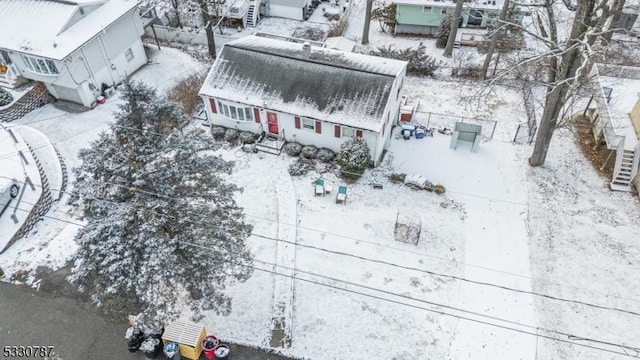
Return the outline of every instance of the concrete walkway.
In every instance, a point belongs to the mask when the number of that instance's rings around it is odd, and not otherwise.
[[[270,343],[270,347],[282,347],[287,348],[291,346],[293,321],[293,309],[295,290],[294,270],[296,263],[297,213],[297,198],[293,183],[283,162],[279,162],[275,170],[276,178],[274,185],[276,189],[278,202],[278,239],[282,240],[277,242],[276,266],[273,271],[284,276],[276,276],[274,282],[274,298],[272,314],[272,337]]]
[[[30,112],[52,101],[53,97],[48,92],[43,83],[36,83],[31,90],[30,90],[12,105],[8,108],[0,111],[0,122],[10,122],[21,118]]]
[[[3,346],[37,346],[52,346],[53,350],[47,359],[58,360],[92,359],[96,360],[129,359],[145,359],[144,353],[129,353],[124,336],[128,324],[123,321],[108,319],[98,316],[92,306],[80,300],[42,291],[38,292],[31,288],[0,282],[0,338]],[[267,354],[260,350],[232,345],[232,351],[227,360],[293,360],[280,356]]]

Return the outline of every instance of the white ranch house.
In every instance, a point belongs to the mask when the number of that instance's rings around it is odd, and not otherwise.
[[[104,88],[121,82],[148,61],[140,38],[144,31],[135,0],[1,0],[0,5],[0,70],[0,85],[8,87],[16,86],[25,79],[43,82],[51,94],[57,99],[69,101],[91,107]]]
[[[338,151],[341,144],[349,138],[355,136],[364,138],[371,151],[371,156],[376,166],[381,160],[383,151],[388,148],[392,126],[397,122],[401,100],[400,93],[406,71],[406,62],[255,36],[247,36],[224,45],[200,90],[208,120],[212,124],[265,135],[279,139],[275,145],[279,150],[286,140]]]
[[[640,68],[613,65],[595,64],[592,68],[590,75],[592,97],[584,113],[589,118],[593,125],[593,134],[598,144],[604,142],[615,160],[613,175],[610,185],[612,190],[631,191],[631,185],[635,179],[638,185],[638,167],[640,159]]]

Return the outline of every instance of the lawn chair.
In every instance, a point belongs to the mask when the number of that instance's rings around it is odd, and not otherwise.
[[[336,203],[339,203],[346,204],[347,192],[347,187],[342,185],[340,185],[337,192],[336,199]]]
[[[324,184],[324,180],[325,179],[319,178],[314,181],[315,195],[316,196],[324,196],[325,192]]]

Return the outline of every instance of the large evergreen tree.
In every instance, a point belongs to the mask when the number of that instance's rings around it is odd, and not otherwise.
[[[212,153],[219,145],[202,131],[188,126],[188,122],[177,105],[157,97],[155,91],[138,84],[130,84],[123,93],[124,103],[116,114],[116,122],[88,148],[79,152],[83,164],[75,170],[77,177],[72,201],[83,208],[87,225],[76,235],[79,247],[72,279],[93,295],[93,300],[107,311],[134,313],[142,311],[161,318],[175,318],[183,307],[190,306],[194,316],[199,316],[201,310],[215,310],[220,313],[229,313],[231,300],[224,290],[231,282],[246,280],[250,275],[250,253],[244,245],[252,227],[244,222],[244,215],[233,199],[237,187],[225,181],[222,176],[231,172],[233,164]]]

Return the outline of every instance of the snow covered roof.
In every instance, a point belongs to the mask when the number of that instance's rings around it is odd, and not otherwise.
[[[211,69],[201,89],[200,94],[280,111],[301,116],[379,132],[382,125],[382,116],[395,80],[405,69],[407,62],[316,47],[305,50],[301,44],[253,36],[248,36],[225,44]]]
[[[0,24],[0,48],[57,60],[63,59],[121,17],[136,7],[138,3],[134,0],[81,0],[69,1],[39,0],[0,0],[0,13],[2,17]]]
[[[335,37],[329,37],[325,39],[325,45],[327,48],[334,49],[351,52],[355,49],[356,44],[357,43],[353,41],[342,36]]]
[[[414,5],[428,6],[451,7],[455,7],[456,3],[455,0],[393,0],[393,3],[399,4]],[[501,9],[501,8],[505,0],[473,0],[469,1],[465,1],[464,6],[467,7],[477,9]]]
[[[618,144],[618,137],[624,137],[625,141],[625,148],[630,150],[633,149],[638,140],[629,114],[640,97],[640,68],[605,64],[595,64],[591,72],[591,79],[592,93],[597,106],[603,129],[607,143],[610,148],[615,148]],[[605,88],[611,89],[609,96],[605,95]]]

